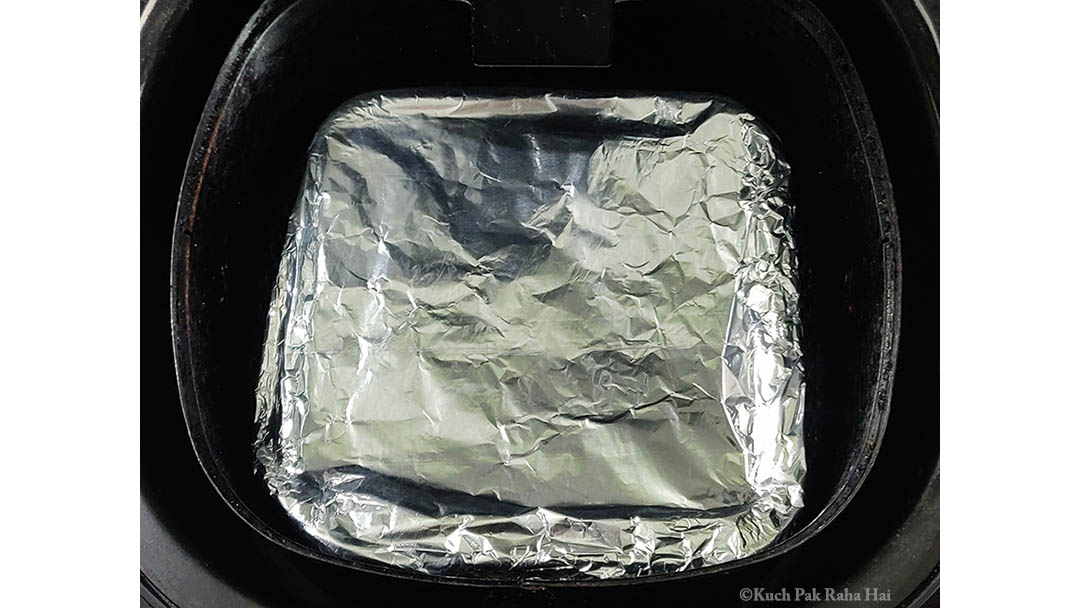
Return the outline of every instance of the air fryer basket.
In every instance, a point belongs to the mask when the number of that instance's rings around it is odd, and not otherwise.
[[[689,572],[609,582],[577,581],[567,585],[623,584],[712,573],[754,563],[797,546],[828,524],[857,491],[876,455],[888,409],[899,326],[899,248],[894,205],[882,150],[861,85],[840,42],[816,9],[802,0],[640,1],[618,3],[614,14],[612,64],[601,68],[494,68],[473,66],[468,5],[448,0],[411,0],[377,3],[348,0],[268,0],[251,20],[233,48],[208,100],[187,166],[174,233],[172,294],[174,345],[184,413],[195,450],[211,482],[238,515],[267,538],[299,554],[374,573],[429,578],[375,564],[358,563],[326,553],[288,518],[253,467],[254,399],[268,304],[290,212],[302,177],[307,145],[323,119],[344,100],[369,91],[415,87],[577,90],[604,93],[632,91],[691,91],[729,96],[748,107],[776,132],[791,165],[807,386],[805,433],[808,468],[804,508],[776,543],[750,558]],[[467,583],[503,584],[520,582],[520,574],[493,579],[439,579]]]

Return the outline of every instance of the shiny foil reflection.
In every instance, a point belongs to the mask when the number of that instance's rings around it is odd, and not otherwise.
[[[772,542],[801,505],[803,389],[787,167],[761,123],[728,101],[716,98],[622,97],[594,98],[551,94],[536,97],[378,96],[357,99],[335,112],[316,135],[280,265],[258,389],[256,454],[272,493],[302,527],[336,553],[435,574],[482,575],[509,570],[540,578],[626,577],[700,567],[749,556]]]

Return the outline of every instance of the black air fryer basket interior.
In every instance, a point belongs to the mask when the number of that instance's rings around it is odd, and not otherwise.
[[[689,91],[729,96],[754,112],[776,133],[791,167],[807,386],[805,429],[808,468],[804,509],[775,544],[751,558],[681,574],[622,581],[615,584],[714,574],[761,561],[800,545],[834,519],[861,484],[878,450],[888,409],[899,328],[899,246],[892,192],[879,139],[861,84],[841,43],[817,10],[803,0],[647,1],[621,2],[614,9],[611,66],[582,68],[492,68],[473,65],[469,6],[449,0],[362,2],[354,0],[267,1],[249,22],[223,67],[206,106],[185,175],[173,243],[173,330],[183,409],[196,452],[210,480],[240,518],[274,542],[304,556],[370,572],[424,578],[417,574],[329,555],[288,518],[253,466],[254,397],[270,293],[312,136],[330,112],[351,97],[371,91],[417,87],[478,91],[512,88],[589,91],[595,93]],[[516,577],[482,581],[494,584],[515,583]]]

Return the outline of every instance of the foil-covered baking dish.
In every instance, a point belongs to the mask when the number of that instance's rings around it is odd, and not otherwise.
[[[513,570],[548,578],[637,576],[717,564],[750,555],[774,541],[802,503],[804,395],[787,168],[761,122],[728,100],[712,97],[462,96],[418,94],[371,95],[349,102],[325,121],[310,150],[307,175],[292,219],[273,299],[258,391],[256,454],[270,488],[292,517],[331,551],[436,574]]]

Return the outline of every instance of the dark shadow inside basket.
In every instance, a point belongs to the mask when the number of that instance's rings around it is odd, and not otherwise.
[[[898,272],[891,195],[881,150],[860,85],[839,43],[817,13],[802,2],[777,0],[627,2],[616,5],[613,65],[605,68],[479,68],[471,63],[468,6],[446,0],[374,3],[351,0],[268,2],[253,19],[223,69],[207,107],[187,169],[174,238],[174,332],[183,406],[195,449],[211,481],[238,514],[261,534],[296,552],[358,569],[407,576],[421,575],[330,554],[289,519],[253,465],[254,399],[268,306],[290,214],[302,181],[307,148],[320,124],[338,106],[356,95],[388,89],[547,90],[569,90],[598,95],[615,92],[697,92],[730,97],[769,125],[791,167],[807,392],[805,427],[808,471],[805,481],[805,507],[771,547],[748,559],[688,573],[694,575],[762,560],[797,545],[827,524],[857,490],[876,452],[887,407],[897,323]],[[520,574],[495,575],[485,583],[519,582]]]

